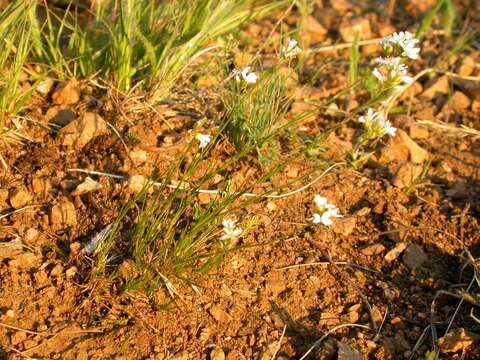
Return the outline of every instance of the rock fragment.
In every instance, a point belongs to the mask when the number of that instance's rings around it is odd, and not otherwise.
[[[78,82],[74,79],[73,79],[59,85],[55,91],[52,95],[52,99],[54,104],[65,105],[70,105],[74,104],[78,102],[80,98],[80,88]]]
[[[87,177],[84,182],[83,182],[76,187],[76,188],[72,193],[73,196],[83,195],[84,194],[102,189],[102,185],[98,182],[89,177]]]
[[[467,56],[462,59],[462,60],[458,66],[457,71],[457,73],[461,76],[465,77],[466,76],[470,76],[475,70],[475,59],[471,56]]]
[[[273,271],[267,275],[265,281],[265,285],[267,292],[275,296],[279,294],[283,291],[284,291],[286,286],[283,277],[281,273],[277,271]]]
[[[32,199],[31,195],[25,187],[22,186],[17,188],[12,189],[9,193],[9,202],[12,207],[16,209],[18,209],[23,207],[29,203]]]
[[[451,331],[446,335],[438,339],[437,343],[443,353],[455,353],[463,350],[467,350],[471,348],[478,339],[479,337],[478,335],[471,333],[467,331],[463,328],[458,328]]]
[[[338,343],[337,346],[338,350],[337,351],[337,360],[363,360],[364,358],[357,350],[350,346],[342,343]]]
[[[393,180],[393,185],[400,188],[404,188],[409,186],[414,183],[415,180],[419,178],[422,173],[423,169],[422,165],[413,164],[409,162],[403,162],[399,167],[397,171]]]
[[[350,217],[339,218],[335,220],[332,229],[335,233],[340,234],[344,236],[347,236],[351,234],[354,230],[356,226],[356,217],[352,217],[348,216]]]
[[[58,229],[58,228],[62,228],[76,225],[77,221],[76,212],[75,208],[72,202],[68,201],[63,202],[59,203],[52,207],[50,214],[50,221],[51,225]]]
[[[416,164],[421,164],[429,158],[428,152],[422,148],[414,141],[401,129],[397,129],[397,133],[395,137],[389,140],[388,144],[383,148],[380,154],[379,161],[387,163],[393,161],[410,161]]]
[[[459,91],[455,91],[449,101],[448,107],[457,112],[461,112],[469,108],[471,101],[469,97],[468,97],[463,93]]]
[[[94,113],[85,113],[83,116],[73,121],[64,127],[59,131],[59,136],[64,146],[72,146],[77,149],[81,149],[86,145],[94,138],[107,133],[107,127],[105,122],[102,117]]]
[[[372,244],[365,247],[366,248],[361,249],[361,253],[366,256],[372,256],[377,255],[385,251],[385,246],[380,243],[375,243],[377,244]]]
[[[389,251],[385,256],[384,258],[387,262],[391,262],[397,259],[408,246],[408,244],[404,242],[400,242],[396,244],[394,248]]]
[[[426,88],[421,95],[422,97],[430,100],[439,95],[447,94],[449,90],[449,82],[447,76],[442,76],[438,78],[437,78],[430,82]]]
[[[412,270],[414,270],[420,267],[424,264],[427,259],[427,255],[424,252],[422,248],[418,245],[414,243],[411,243],[406,250],[404,256],[403,255],[403,260],[407,267],[411,269]]]
[[[214,348],[210,353],[210,360],[225,360],[225,354],[223,350],[224,349],[218,348]]]
[[[217,321],[220,322],[226,322],[231,320],[232,319],[231,316],[218,305],[213,305],[209,310],[210,315]]]
[[[347,42],[351,42],[355,39],[355,34],[358,32],[361,39],[368,39],[372,37],[372,32],[370,22],[367,18],[358,18],[354,19],[345,19],[340,26],[339,30],[343,41]]]

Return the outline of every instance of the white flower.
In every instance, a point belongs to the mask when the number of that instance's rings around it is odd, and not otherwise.
[[[364,124],[366,130],[370,137],[381,137],[387,134],[391,136],[395,136],[397,129],[391,125],[390,121],[388,120],[383,112],[376,112],[371,108],[369,108],[364,116],[360,116],[358,120],[359,122]]]
[[[389,82],[392,85],[397,85],[402,82],[408,84],[413,83],[413,78],[408,75],[408,69],[407,65],[403,64],[401,57],[388,57],[386,58],[380,57],[375,60],[380,66],[375,68],[372,73],[380,82],[385,83]]]
[[[231,241],[233,242],[237,240],[243,232],[242,228],[237,228],[236,225],[236,221],[231,219],[224,219],[222,223],[223,227],[224,234],[221,238],[222,241]]]
[[[235,69],[232,72],[234,75],[236,81],[239,82],[243,80],[249,84],[253,84],[257,82],[258,77],[255,73],[250,71],[250,67],[248,66],[241,70]]]
[[[199,141],[199,148],[202,149],[206,147],[209,143],[211,140],[211,135],[206,135],[199,133],[195,135],[195,139]]]
[[[302,49],[298,46],[298,42],[296,40],[292,39],[288,39],[288,43],[286,49],[284,46],[281,51],[281,56],[285,58],[293,58],[295,57],[302,52]]]
[[[407,31],[403,32],[395,33],[386,37],[381,40],[381,46],[386,50],[395,52],[398,48],[402,57],[404,56],[414,60],[418,58],[420,50],[417,46],[419,40],[414,37],[414,35]]]
[[[315,213],[314,213],[312,222],[315,224],[319,224],[320,223],[324,225],[329,226],[333,224],[332,217],[339,218],[344,217],[339,213],[339,209],[333,204],[329,204],[327,199],[317,194],[314,198],[315,209]]]

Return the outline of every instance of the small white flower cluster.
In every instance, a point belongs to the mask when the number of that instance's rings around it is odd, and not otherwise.
[[[382,112],[377,112],[370,108],[369,108],[364,116],[359,117],[358,121],[363,124],[366,132],[364,136],[370,140],[376,138],[380,138],[387,134],[393,137],[396,133],[396,128],[392,126],[390,122],[386,117],[386,115]]]
[[[242,229],[236,226],[236,221],[231,219],[224,219],[222,223],[223,227],[223,231],[224,233],[222,237],[221,236],[221,241],[228,241],[234,243],[238,240],[238,238],[242,235],[243,231]]]
[[[401,32],[392,34],[392,35],[386,37],[381,40],[381,45],[386,53],[390,56],[398,56],[407,57],[413,60],[418,59],[420,50],[417,46],[419,40],[414,37],[414,35],[407,31],[401,31]]]
[[[199,140],[199,148],[202,149],[204,148],[210,143],[211,139],[211,135],[207,135],[199,133],[195,135],[195,138],[198,142]]]
[[[292,39],[291,40],[289,37],[287,46],[282,48],[281,52],[281,56],[287,59],[289,59],[297,57],[302,51],[302,49],[298,46],[298,42],[296,40]]]
[[[374,69],[372,73],[381,83],[385,84],[389,84],[389,86],[394,86],[402,83],[409,84],[413,82],[413,78],[408,75],[408,67],[402,63],[402,59],[398,57],[386,58],[381,57],[376,59],[376,62],[380,65]]]
[[[380,41],[385,57],[376,58],[378,65],[371,73],[377,78],[384,89],[394,89],[399,85],[404,84],[409,84],[413,82],[413,78],[408,75],[408,68],[404,61],[411,59],[418,59],[420,50],[417,46],[419,40],[414,37],[414,35],[407,31],[405,33],[404,31],[390,35],[384,38]]]
[[[258,78],[258,77],[255,72],[251,71],[250,70],[250,66],[248,66],[240,70],[235,68],[232,72],[236,81],[239,82],[243,81],[247,83],[248,84],[255,84]]]
[[[233,69],[232,73],[237,83],[243,82],[249,85],[255,84],[257,82],[258,78],[257,74],[253,71],[251,71],[251,66],[247,66],[242,69]],[[287,46],[282,48],[280,56],[287,59],[291,59],[294,58],[303,51],[298,45],[297,41],[289,38],[288,41]]]
[[[333,224],[332,218],[339,218],[344,217],[339,213],[339,209],[334,205],[328,202],[327,198],[321,196],[317,194],[314,198],[315,210],[312,222],[315,224],[320,224],[320,223],[324,225],[329,226]]]

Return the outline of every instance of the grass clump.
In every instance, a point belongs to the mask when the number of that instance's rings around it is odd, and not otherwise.
[[[251,148],[255,150],[261,162],[268,162],[268,159],[274,159],[274,154],[280,145],[273,140],[292,123],[284,119],[291,102],[286,93],[285,79],[277,68],[270,73],[263,73],[257,84],[248,87],[242,82],[232,81],[232,89],[230,97],[225,96],[227,110],[223,119],[227,124],[226,133],[238,149]]]
[[[215,45],[205,48],[210,41],[230,32],[246,21],[278,8],[285,2],[277,1],[228,0],[224,1],[202,0],[193,2],[183,0],[167,1],[108,0],[97,3],[92,19],[88,19],[86,26],[80,26],[80,19],[74,12],[68,12],[61,18],[51,10],[46,9],[46,20],[41,24],[35,16],[30,18],[36,29],[34,45],[35,62],[47,64],[60,76],[67,73],[77,77],[94,76],[114,85],[121,92],[128,92],[137,89],[148,92],[153,101],[160,100],[168,94],[179,78],[186,75],[187,68],[204,53],[215,48]]]
[[[34,6],[26,2],[21,2],[17,1],[10,4],[0,15],[0,38],[3,48],[0,54],[0,68],[2,69],[0,73],[0,136],[3,131],[7,131],[6,127],[6,118],[10,115],[14,115],[18,113],[33,90],[23,91],[20,87],[20,81],[25,65],[27,62],[31,45],[32,31],[28,20],[34,11]]]

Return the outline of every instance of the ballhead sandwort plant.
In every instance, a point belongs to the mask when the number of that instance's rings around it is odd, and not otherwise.
[[[365,84],[372,97],[369,103],[380,103],[377,109],[369,108],[366,113],[358,118],[358,122],[363,125],[364,130],[355,148],[349,152],[350,164],[356,168],[360,167],[369,159],[372,154],[372,150],[380,139],[387,135],[393,137],[396,133],[396,128],[392,126],[388,118],[390,107],[397,96],[399,92],[403,91],[403,86],[411,84],[413,79],[408,72],[407,62],[418,58],[420,53],[419,42],[411,33],[402,31],[383,38],[380,43],[383,49],[382,56],[375,59],[376,67],[372,69],[365,74]]]

